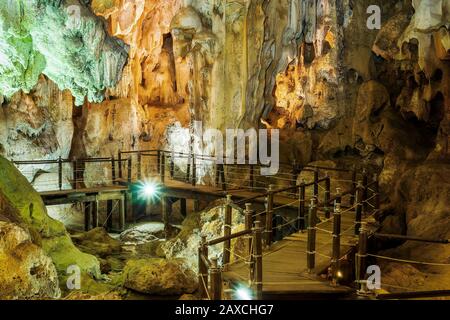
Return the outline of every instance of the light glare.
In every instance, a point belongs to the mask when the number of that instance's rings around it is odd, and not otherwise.
[[[248,289],[242,288],[238,289],[237,288],[236,293],[237,297],[241,300],[251,300],[251,295]]]

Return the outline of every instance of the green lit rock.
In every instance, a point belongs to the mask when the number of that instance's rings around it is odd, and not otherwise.
[[[96,278],[100,278],[100,266],[98,260],[93,256],[82,252],[74,246],[63,224],[55,220],[48,216],[45,206],[40,196],[32,187],[27,180],[15,167],[12,163],[0,156],[0,220],[7,220],[17,224],[29,232],[34,243],[42,247],[44,251],[52,260],[59,274],[65,276],[68,267],[72,265],[77,265],[82,272],[90,275]]]
[[[128,55],[128,49],[123,42],[107,35],[103,20],[93,14],[86,5],[86,1],[72,0],[61,0],[57,1],[49,0],[8,0],[0,2],[0,95],[10,96],[19,90],[29,91],[37,82],[39,74],[43,73],[56,83],[61,90],[69,89],[75,98],[77,105],[82,105],[86,96],[90,102],[101,102],[104,98],[104,93],[107,88],[115,86],[121,77],[123,68],[126,63]]]

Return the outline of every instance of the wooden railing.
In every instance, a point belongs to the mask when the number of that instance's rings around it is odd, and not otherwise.
[[[274,211],[287,205],[274,207],[276,196],[294,190],[298,193],[298,215],[296,219],[290,221],[286,224],[295,224],[301,232],[307,228],[307,262],[306,269],[312,273],[316,266],[316,238],[319,227],[317,223],[319,208],[323,211],[326,220],[322,222],[333,221],[332,240],[332,254],[330,258],[331,272],[331,283],[335,286],[339,285],[340,276],[341,246],[342,231],[341,226],[341,218],[343,213],[354,212],[355,216],[354,226],[351,230],[355,236],[359,236],[361,243],[359,248],[364,248],[366,242],[360,236],[363,216],[367,217],[378,212],[380,203],[379,198],[378,182],[376,178],[370,182],[364,171],[363,179],[355,183],[356,189],[351,188],[343,192],[338,189],[335,195],[331,197],[331,184],[332,180],[328,175],[321,179],[318,173],[319,169],[315,169],[314,181],[309,183],[303,182],[298,186],[276,189],[272,184],[266,192],[234,203],[230,194],[228,195],[224,208],[225,215],[224,220],[224,236],[207,242],[204,237],[199,249],[199,279],[202,298],[220,299],[217,283],[222,281],[222,272],[226,271],[231,262],[231,240],[253,234],[253,251],[247,248],[249,271],[249,280],[256,298],[261,297],[263,284],[262,273],[263,263],[261,254],[263,245],[267,248],[272,245],[274,231],[280,226],[273,226]],[[245,230],[231,235],[233,216],[233,208],[245,203]],[[215,245],[223,242],[223,259],[222,266],[218,267],[217,260],[208,263],[208,246]],[[256,214],[252,207],[252,202],[261,198],[265,198],[266,211]],[[342,198],[350,195],[354,205],[342,211]],[[306,192],[308,188],[314,189],[308,210],[306,206]],[[319,188],[321,184],[325,184],[323,200],[319,202]],[[252,243],[249,239],[245,247],[252,248]],[[211,277],[207,278],[210,271]],[[255,228],[251,229],[254,224]]]

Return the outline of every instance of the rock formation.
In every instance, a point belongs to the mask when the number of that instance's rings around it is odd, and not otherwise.
[[[19,227],[25,230],[22,234],[31,236],[24,236],[18,240],[25,243],[30,241],[38,247],[29,246],[39,254],[38,248],[41,247],[44,253],[50,257],[60,276],[63,276],[67,274],[68,267],[75,265],[79,267],[81,271],[93,277],[100,277],[100,270],[99,263],[96,258],[90,255],[83,253],[74,246],[63,224],[49,217],[44,204],[40,196],[31,186],[25,177],[8,161],[0,156],[0,216],[2,219],[15,224]]]
[[[0,153],[9,159],[75,158],[116,155],[119,150],[164,148],[210,154],[214,149],[210,141],[201,141],[199,145],[190,146],[193,121],[202,121],[204,128],[258,128],[281,129],[281,160],[305,165],[325,163],[332,166],[364,166],[381,178],[384,212],[378,217],[387,231],[417,236],[450,238],[449,203],[450,65],[450,6],[448,0],[282,0],[278,1],[142,0],[41,1],[4,1],[0,6]],[[19,198],[8,182],[16,179],[17,171],[3,161],[0,176],[8,178],[0,186],[0,193],[12,204],[25,232],[29,232],[34,243],[55,261],[58,271],[68,264],[61,252],[68,248],[75,250],[61,225],[48,218],[42,204],[31,190],[27,201]],[[222,226],[220,219],[211,223],[198,214],[185,222],[184,228],[178,236],[159,248],[163,255],[173,258],[187,258],[199,242],[199,230],[219,232]],[[445,261],[449,258],[448,249],[407,243],[386,251],[409,259]],[[22,173],[36,185],[41,180],[50,181],[55,174],[55,167],[37,166]],[[367,7],[377,5],[381,10],[381,30],[367,28]],[[449,274],[438,268],[418,268],[410,266],[399,279],[408,279],[406,275]],[[91,256],[81,257],[90,273],[98,272],[97,264]],[[394,279],[400,271],[387,265],[388,279]],[[98,169],[88,169],[84,175],[98,177]],[[31,220],[28,214],[30,202],[35,212]],[[200,178],[207,177],[208,170],[199,171]],[[426,288],[427,282],[417,280],[418,285]],[[177,170],[183,171],[185,163],[179,163]],[[57,238],[62,240],[64,250],[57,243]],[[297,179],[309,178],[304,174]],[[66,181],[71,171],[69,166]]]
[[[68,1],[34,0],[32,1],[6,1],[0,9],[0,23],[2,27],[0,52],[2,57],[0,85],[1,89],[0,94],[10,96],[21,89],[28,92],[36,85],[39,75],[43,73],[56,83],[61,90],[70,89],[76,100],[77,106],[83,104],[85,97],[94,102],[103,101],[106,88],[115,86],[121,77],[123,67],[127,58],[127,50],[123,43],[108,36],[104,28],[103,22],[92,13],[90,9],[86,7],[84,1]]]

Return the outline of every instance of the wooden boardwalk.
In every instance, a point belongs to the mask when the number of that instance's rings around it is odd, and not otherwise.
[[[342,286],[336,287],[331,285],[329,280],[323,279],[320,275],[326,273],[331,261],[332,249],[332,238],[333,220],[317,224],[319,228],[327,232],[318,230],[316,238],[316,267],[313,273],[309,273],[307,269],[307,232],[299,232],[287,237],[271,246],[269,250],[264,251],[263,256],[263,298],[286,296],[296,297],[305,296],[311,297],[315,295],[320,296],[344,296],[352,293],[354,290],[348,287]],[[357,244],[358,238],[354,234],[354,226],[355,216],[354,212],[349,212],[342,215],[342,226],[343,234],[341,237],[341,249],[342,257],[351,252]],[[244,261],[239,263],[230,265],[224,275],[224,280],[234,284],[247,282],[248,277],[249,267]],[[321,215],[321,220],[326,221],[325,217]]]

